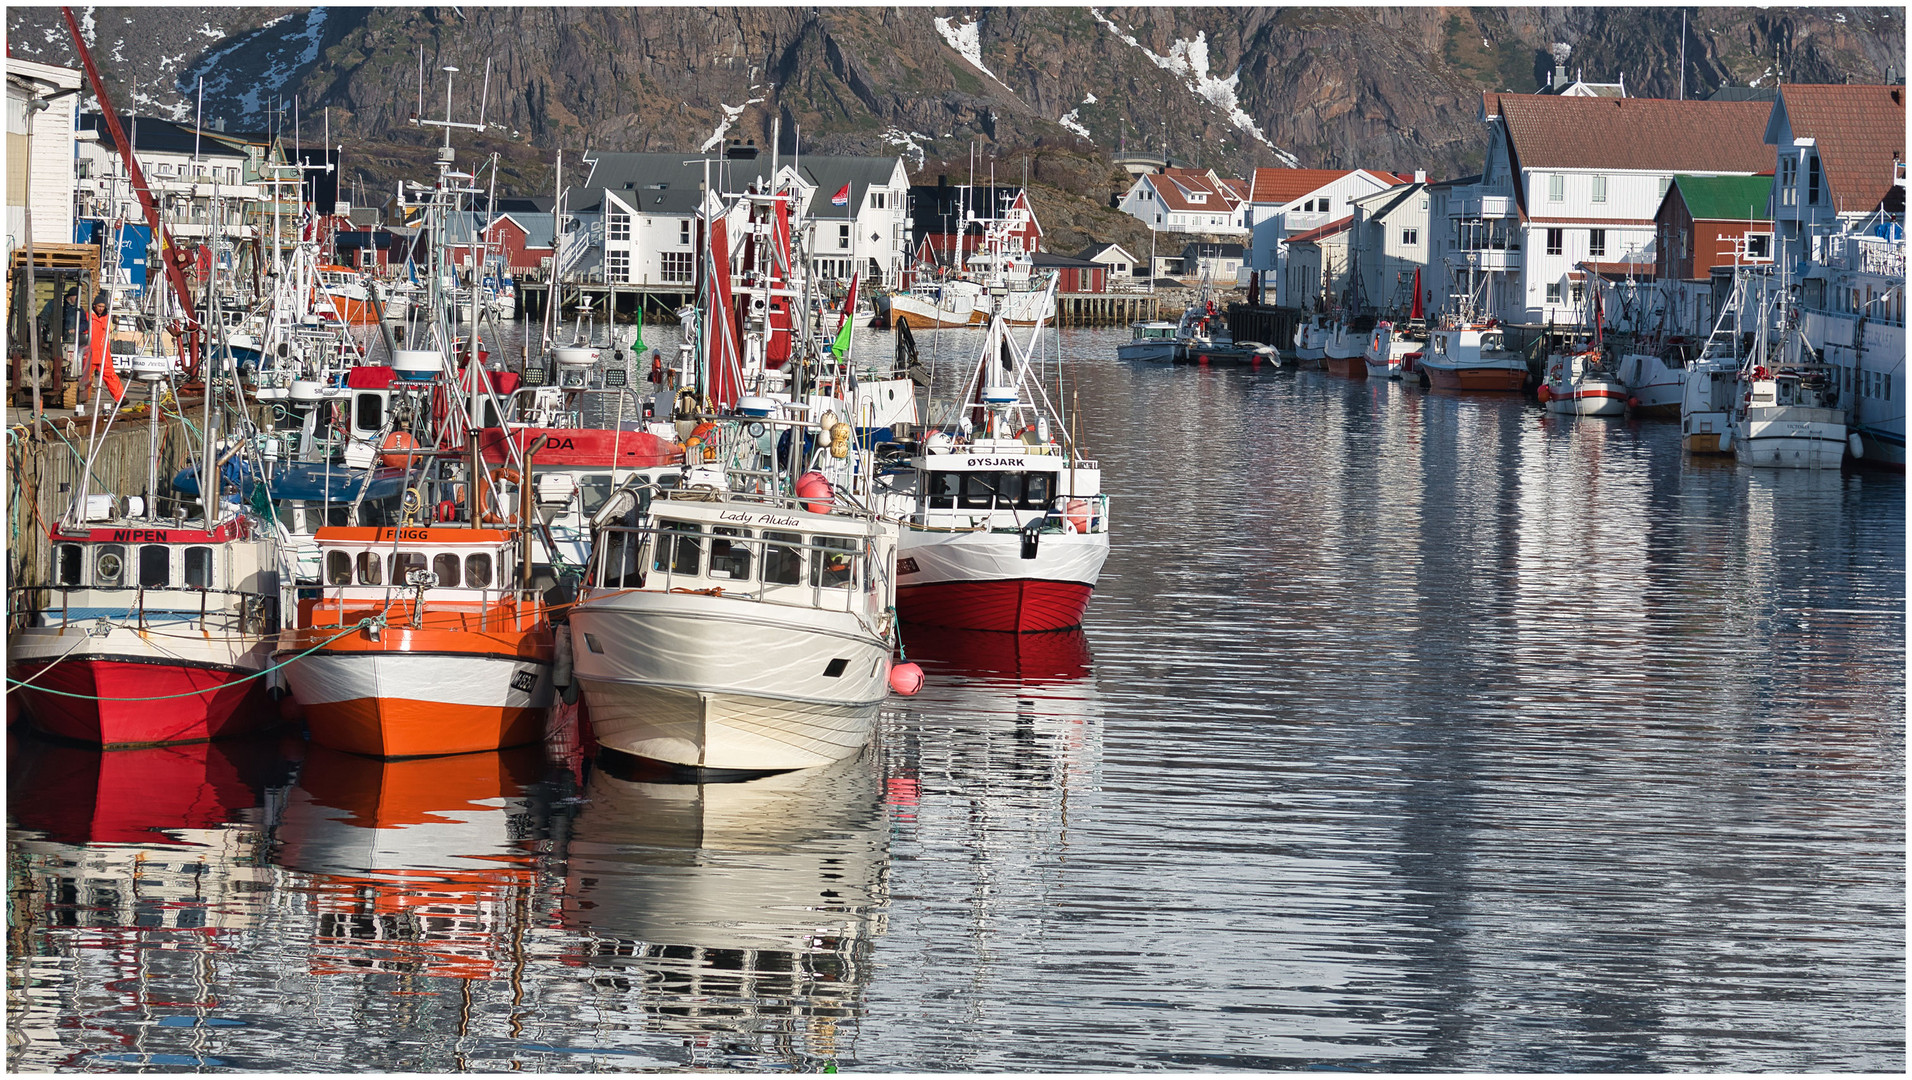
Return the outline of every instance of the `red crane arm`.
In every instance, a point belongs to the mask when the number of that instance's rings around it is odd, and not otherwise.
[[[62,10],[78,55],[92,85],[110,133],[125,164],[149,226],[158,239],[162,262],[186,320],[185,350],[188,375],[196,372],[199,351],[198,346],[199,325],[193,315],[194,306],[184,275],[172,255],[173,245],[160,220],[157,207],[147,182],[105,89],[70,8],[64,6]]]

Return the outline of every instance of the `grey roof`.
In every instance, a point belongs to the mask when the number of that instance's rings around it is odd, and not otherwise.
[[[1777,86],[1764,88],[1723,85],[1708,96],[1708,100],[1719,101],[1776,101],[1778,93]]]
[[[1380,207],[1371,211],[1367,216],[1368,220],[1372,221],[1384,218],[1398,207],[1408,198],[1426,187],[1425,183],[1415,182],[1388,189],[1355,199],[1350,202],[1366,205],[1368,200],[1387,197]]]
[[[1120,250],[1131,259],[1136,258],[1115,242],[1105,242],[1094,244],[1077,254],[1076,258],[1084,260],[1093,260],[1097,257],[1112,250]]]
[[[549,248],[553,246],[555,215],[550,213],[515,213],[499,213],[500,219],[509,218],[526,232],[525,247],[530,248]],[[445,223],[447,241],[452,244],[465,244],[470,242],[490,219],[490,215],[472,211],[457,211],[447,215]]]
[[[1037,251],[1030,255],[1031,266],[1042,268],[1064,268],[1071,267],[1089,269],[1101,269],[1104,265],[1087,259]]]
[[[686,216],[695,214],[700,206],[700,192],[706,180],[706,155],[693,151],[668,153],[598,153],[586,183],[568,189],[566,201],[568,211],[581,213],[602,211],[604,190],[611,190],[621,200],[648,214]],[[769,159],[763,156],[753,160],[709,160],[709,184],[720,190],[739,190],[753,180],[767,176]]]
[[[882,157],[806,155],[796,159],[797,171],[804,181],[815,186],[810,202],[802,211],[810,218],[826,218],[861,206],[868,187],[873,184],[886,186],[894,174],[899,157]],[[829,199],[846,184],[850,185],[847,208],[840,209],[832,206]]]
[[[1180,256],[1185,260],[1204,258],[1237,259],[1244,257],[1244,246],[1236,243],[1193,242],[1185,246]]]

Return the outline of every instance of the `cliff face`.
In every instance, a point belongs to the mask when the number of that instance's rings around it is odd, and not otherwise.
[[[1681,12],[1646,8],[736,8],[466,7],[316,8],[84,8],[96,58],[119,100],[188,120],[203,79],[206,115],[234,129],[265,129],[277,101],[296,102],[308,143],[323,109],[363,179],[383,189],[399,173],[418,177],[438,136],[409,125],[414,113],[437,119],[446,111],[446,66],[455,66],[452,119],[473,123],[490,61],[484,135],[455,134],[458,146],[503,155],[506,180],[526,192],[543,191],[557,149],[696,150],[721,135],[768,143],[777,124],[784,152],[900,153],[921,176],[966,176],[973,147],[1003,180],[1021,175],[1104,204],[1122,176],[1109,159],[1123,148],[1157,150],[1238,175],[1257,165],[1360,166],[1460,176],[1478,162],[1484,144],[1475,115],[1481,89],[1536,90],[1552,72],[1556,42],[1572,48],[1565,67],[1597,82],[1623,81],[1634,96],[1675,96],[1681,91]],[[1904,8],[1703,8],[1687,9],[1685,94],[1702,97],[1721,85],[1897,80],[1904,72]],[[9,47],[18,55],[71,63],[72,51],[57,8],[9,8]]]

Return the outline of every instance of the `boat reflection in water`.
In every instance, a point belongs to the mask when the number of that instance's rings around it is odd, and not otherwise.
[[[370,758],[314,745],[282,813],[274,862],[311,877],[316,917],[310,960],[314,975],[378,971],[472,979],[492,978],[514,963],[525,919],[513,907],[536,888],[538,868],[528,825],[537,817],[527,792],[545,776],[545,752],[539,746],[400,761]]]
[[[607,972],[592,981],[598,1010],[642,1012],[645,1027],[689,1036],[694,1055],[722,1053],[715,1063],[730,1067],[813,1067],[832,1062],[852,1041],[838,1026],[860,1018],[871,969],[872,939],[886,928],[888,829],[876,754],[868,749],[855,757],[826,766],[729,783],[673,783],[668,772],[625,769],[630,759],[605,754],[588,785],[585,806],[573,824],[561,921],[578,935],[567,961]]]
[[[160,845],[186,848],[208,843],[207,833],[249,818],[256,825],[266,786],[286,779],[289,752],[296,752],[299,742],[275,737],[237,739],[108,750],[24,735],[9,746],[8,805],[15,826],[44,836],[44,842],[20,838],[29,850],[45,850],[48,843],[60,846],[113,845]]]
[[[939,629],[934,633],[919,633],[905,638],[911,659],[924,665],[931,673],[988,679],[1011,678],[1024,683],[1068,682],[1089,677],[1092,657],[1086,636],[1080,628],[1058,631],[1015,634],[997,632]]]

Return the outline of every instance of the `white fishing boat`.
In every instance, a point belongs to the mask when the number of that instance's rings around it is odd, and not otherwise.
[[[1158,363],[1173,363],[1177,358],[1180,342],[1180,323],[1163,320],[1136,321],[1131,324],[1131,340],[1117,345],[1117,356],[1126,361],[1142,361]]]
[[[886,697],[897,636],[894,613],[897,529],[867,510],[873,455],[852,446],[850,425],[832,420],[829,440],[794,484],[795,454],[777,458],[777,438],[788,433],[801,446],[807,425],[777,417],[706,419],[703,463],[693,454],[676,489],[622,487],[599,512],[591,571],[569,616],[571,655],[597,740],[613,750],[682,767],[707,770],[777,771],[821,765],[856,753],[871,738],[878,706]]]
[[[1079,626],[1109,549],[1107,497],[1102,493],[1099,462],[1083,459],[1044,390],[1029,347],[1019,344],[1001,319],[991,321],[975,369],[947,423],[924,439],[904,469],[885,470],[878,488],[884,513],[902,523],[896,606],[904,621],[963,629],[1020,632],[1064,629]]]
[[[1801,279],[1797,320],[1804,337],[1833,369],[1834,384],[1849,412],[1849,424],[1862,460],[1902,469],[1905,463],[1906,361],[1906,245],[1902,215],[1896,220],[1874,219],[1852,229],[1820,239]],[[1895,181],[1902,194],[1905,184],[1905,165],[1899,162]]]
[[[1741,397],[1733,421],[1732,449],[1737,459],[1750,465],[1782,468],[1839,469],[1848,451],[1847,412],[1834,404],[1837,396],[1832,369],[1825,364],[1794,362],[1774,369],[1759,363],[1741,372]]]
[[[1364,356],[1366,345],[1366,336],[1355,330],[1351,320],[1345,316],[1331,321],[1323,341],[1323,364],[1330,373],[1365,379],[1367,372]]]
[[[1429,340],[1416,366],[1426,375],[1430,387],[1435,389],[1465,391],[1518,392],[1523,389],[1529,372],[1526,360],[1518,353],[1505,348],[1504,331],[1491,321],[1473,319],[1463,313],[1443,317],[1429,333]]]
[[[1427,346],[1424,340],[1410,336],[1405,325],[1399,325],[1387,320],[1378,321],[1369,335],[1362,356],[1369,378],[1401,379],[1414,374],[1413,359],[1418,359]]]
[[[1327,342],[1334,334],[1335,321],[1325,314],[1315,313],[1308,316],[1297,324],[1293,342],[1292,354],[1302,362],[1318,362],[1325,359]]]
[[[1677,346],[1662,342],[1658,347],[1629,351],[1621,354],[1616,365],[1616,375],[1626,387],[1629,395],[1627,405],[1633,415],[1639,417],[1677,418],[1680,414],[1687,378],[1686,360]]]

